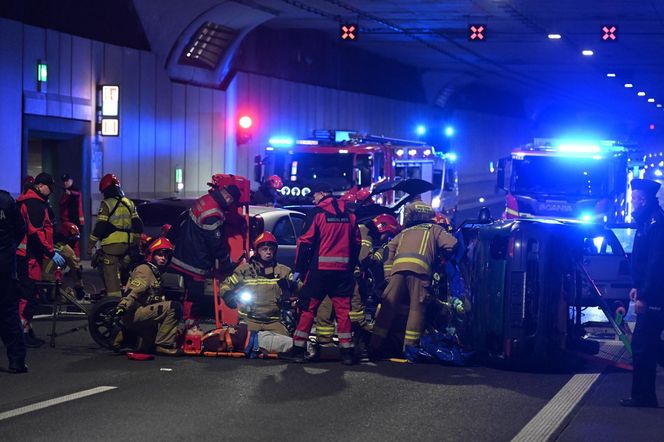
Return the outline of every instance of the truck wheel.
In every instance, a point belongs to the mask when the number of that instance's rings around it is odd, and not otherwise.
[[[113,341],[116,332],[114,312],[121,298],[109,297],[96,303],[94,307],[91,311],[88,318],[89,330],[91,336],[95,342],[103,348],[112,349],[113,345]]]

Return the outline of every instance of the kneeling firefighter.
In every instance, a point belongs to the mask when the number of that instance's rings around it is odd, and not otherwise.
[[[176,341],[179,322],[182,317],[182,305],[175,301],[166,301],[161,292],[161,278],[162,272],[169,264],[173,251],[173,246],[169,240],[160,236],[149,245],[146,257],[147,263],[138,265],[131,273],[126,292],[117,307],[115,313],[127,330],[139,336],[135,351],[146,352],[151,351],[154,346],[155,353],[176,356],[181,354]]]
[[[72,278],[74,286],[73,288],[77,299],[82,300],[85,295],[82,280],[82,268],[80,263],[80,259],[76,254],[75,250],[80,238],[80,230],[76,224],[66,221],[54,232],[54,250],[58,252],[64,259],[69,270],[68,275]],[[53,260],[47,259],[44,267],[44,271],[42,277],[44,281],[55,281],[55,273],[58,266]]]
[[[246,351],[248,355],[257,354],[260,348],[270,352],[286,352],[292,347],[292,341],[286,328],[281,320],[282,304],[289,302],[290,295],[297,291],[297,284],[293,279],[293,274],[290,268],[277,262],[278,242],[271,232],[264,232],[258,236],[254,242],[254,249],[256,254],[247,261],[236,268],[233,274],[226,278],[220,289],[225,302],[228,306],[233,308],[239,305],[238,313],[241,320],[247,324],[251,336]]]
[[[452,254],[458,241],[442,227],[431,222],[435,214],[431,206],[417,200],[406,208],[404,216],[405,229],[388,244],[389,254],[388,261],[391,265],[391,274],[386,276],[389,280],[373,330],[370,347],[373,352],[377,352],[388,334],[398,310],[398,306],[402,300],[409,304],[409,309],[404,342],[404,357],[412,362],[415,358],[423,326],[424,304],[428,301],[433,267],[440,257],[447,258]]]

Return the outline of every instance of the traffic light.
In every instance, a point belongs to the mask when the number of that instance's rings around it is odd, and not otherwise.
[[[236,139],[238,144],[245,144],[251,140],[252,136],[252,131],[253,121],[251,117],[247,115],[242,115],[238,120],[237,135]]]

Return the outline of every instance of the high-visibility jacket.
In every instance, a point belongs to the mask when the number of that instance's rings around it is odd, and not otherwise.
[[[284,295],[282,288],[283,284],[293,287],[293,273],[289,267],[277,263],[273,265],[266,267],[255,257],[235,268],[235,272],[225,279],[220,288],[221,293],[225,300],[230,301],[229,297],[234,296],[239,305],[238,313],[240,317],[246,318],[261,322],[279,321],[281,317],[280,301]],[[246,291],[250,298],[243,302],[241,294]],[[284,280],[281,284],[279,280]]]
[[[298,238],[296,253],[296,263],[295,267],[297,271],[303,273],[309,270],[351,271],[356,265],[361,244],[361,238],[355,215],[346,210],[344,201],[335,198],[330,195],[319,201],[317,207],[310,211],[305,222],[302,235]]]
[[[127,288],[119,304],[125,308],[128,312],[134,312],[137,308],[151,304],[164,301],[162,293],[161,278],[161,273],[158,267],[150,263],[139,264],[132,272],[127,283]]]
[[[82,201],[82,193],[72,187],[64,192],[59,201],[60,216],[60,220],[63,225],[66,222],[71,222],[79,227],[79,228],[83,226],[85,222]]]
[[[19,202],[21,215],[26,223],[26,234],[18,247],[16,252],[18,256],[26,257],[28,262],[28,276],[34,280],[41,280],[42,276],[42,264],[45,258],[51,258],[54,256],[53,233],[53,224],[50,216],[47,197],[42,195],[32,188],[30,188],[23,194],[18,197],[17,202]]]
[[[386,277],[397,272],[407,271],[431,276],[433,267],[439,260],[451,256],[458,240],[448,233],[440,225],[429,223],[423,223],[405,229],[401,232],[388,244],[389,256],[385,264]]]
[[[101,202],[95,226],[89,238],[91,243],[95,243],[100,239],[102,246],[114,244],[136,244],[140,237],[142,230],[142,222],[141,222],[133,202],[128,198],[119,196],[105,199]]]

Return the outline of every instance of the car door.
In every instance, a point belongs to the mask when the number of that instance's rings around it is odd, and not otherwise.
[[[612,231],[607,229],[602,231],[588,232],[584,236],[584,248],[583,263],[589,274],[610,306],[616,301],[627,302],[631,283],[629,263],[620,242]],[[596,305],[596,299],[592,294],[589,286],[585,283],[584,290],[584,304],[591,305]]]
[[[275,223],[271,233],[275,236],[279,244],[278,257],[278,261],[283,264],[292,268],[293,268],[295,259],[295,253],[297,238],[291,217],[288,212],[284,212]]]

